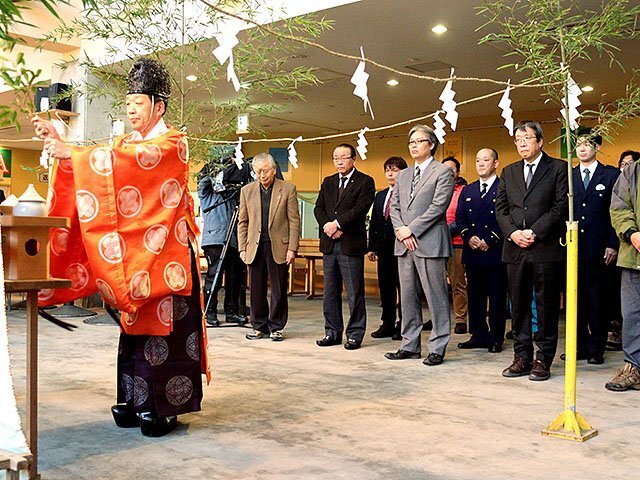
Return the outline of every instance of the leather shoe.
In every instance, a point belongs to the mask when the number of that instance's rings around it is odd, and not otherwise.
[[[488,348],[488,352],[491,353],[500,353],[502,350],[502,344],[498,343],[493,343],[495,344],[491,344]]]
[[[590,364],[600,365],[604,363],[604,358],[603,354],[595,353],[590,355],[587,361],[589,365]]]
[[[328,336],[326,336],[319,340],[316,340],[316,345],[323,347],[337,345],[341,344],[341,340],[334,339]]]
[[[377,330],[371,333],[371,337],[374,338],[385,338],[392,337],[393,333],[393,330],[389,330],[384,326],[380,326]]]
[[[210,313],[206,315],[206,322],[208,326],[215,327],[219,327],[220,323],[216,313]]]
[[[344,345],[344,348],[348,350],[355,350],[360,348],[361,346],[361,342],[353,339],[347,339],[347,340]]]
[[[531,372],[531,364],[521,357],[516,356],[510,366],[502,371],[502,376],[510,378],[519,377],[527,375]]]
[[[392,360],[417,359],[420,358],[422,354],[415,352],[410,352],[405,350],[399,349],[398,351],[385,353],[385,358]]]
[[[466,323],[458,322],[455,325],[454,330],[454,334],[466,334],[467,332],[467,327]]]
[[[422,330],[425,331],[429,331],[433,329],[433,325],[432,320],[430,320],[424,323],[423,324]]]
[[[434,353],[430,353],[427,357],[423,362],[423,364],[430,366],[434,366],[442,364],[444,359],[444,356],[439,354]]]
[[[391,338],[391,339],[395,341],[399,341],[402,340],[402,336],[400,332],[398,331],[396,331]]]
[[[534,381],[544,381],[550,379],[550,368],[540,360],[535,360],[531,369],[529,376],[529,380]]]
[[[233,314],[226,314],[225,319],[226,323],[236,323],[240,325],[243,325],[247,323],[247,318],[243,315],[235,313]]]
[[[160,437],[169,433],[175,429],[177,425],[177,416],[164,417],[160,417],[150,412],[139,413],[141,434],[150,437]]]
[[[488,344],[483,343],[479,342],[472,338],[470,338],[470,339],[464,342],[462,342],[458,343],[457,347],[461,349],[469,349],[484,348],[488,348]]]
[[[115,422],[118,427],[123,428],[129,428],[138,427],[140,423],[138,415],[134,411],[132,407],[125,403],[126,404],[116,404],[111,407],[111,411]]]

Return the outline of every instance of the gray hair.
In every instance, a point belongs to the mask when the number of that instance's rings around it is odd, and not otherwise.
[[[429,141],[433,146],[431,150],[431,155],[434,155],[436,151],[439,144],[438,140],[432,128],[427,125],[419,124],[412,127],[409,132],[408,137],[410,141],[412,135],[416,132],[420,131],[426,135]]]
[[[527,127],[528,128],[534,131],[537,141],[543,140],[543,131],[541,126],[539,122],[531,120],[524,120],[517,123],[514,130],[519,131],[526,132]]]
[[[258,154],[253,158],[252,163],[252,168],[256,171],[257,166],[264,163],[268,163],[271,168],[276,169],[276,163],[273,157],[268,153],[264,152]]]

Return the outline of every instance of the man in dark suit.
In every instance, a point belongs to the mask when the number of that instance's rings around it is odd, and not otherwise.
[[[464,242],[462,253],[462,259],[467,277],[467,290],[470,339],[457,345],[461,349],[488,348],[488,352],[497,353],[501,351],[504,338],[506,317],[505,307],[506,291],[506,268],[501,259],[503,245],[503,236],[496,219],[495,205],[498,188],[500,181],[496,174],[498,163],[498,154],[493,148],[483,148],[476,155],[476,169],[480,179],[465,187],[461,192],[456,212],[456,223]],[[489,323],[487,326],[487,300],[489,305]]]
[[[374,202],[369,228],[369,250],[367,254],[369,260],[378,262],[377,269],[378,282],[382,311],[382,325],[370,335],[374,338],[392,337],[397,340],[401,340],[400,329],[400,321],[396,322],[396,311],[398,311],[398,319],[401,320],[401,309],[397,308],[398,300],[400,293],[400,285],[398,273],[398,265],[394,250],[396,240],[393,226],[390,216],[390,207],[392,190],[395,184],[398,172],[408,167],[406,161],[400,157],[391,157],[385,161],[383,167],[389,187],[377,193]]]
[[[515,128],[515,145],[523,160],[507,166],[503,170],[496,200],[496,216],[505,238],[502,260],[507,263],[508,282],[512,308],[512,318],[514,334],[514,362],[502,372],[504,377],[517,377],[529,374],[529,380],[540,381],[550,378],[550,367],[556,352],[558,335],[559,300],[562,287],[564,250],[560,242],[564,234],[568,206],[567,167],[565,162],[548,156],[542,149],[544,143],[542,129],[539,123],[534,121],[522,121]],[[538,317],[538,331],[535,339],[538,349],[535,361],[531,322],[531,303],[534,290]]]
[[[333,162],[337,173],[324,179],[315,205],[314,214],[321,228],[320,237],[320,250],[323,254],[324,283],[323,310],[325,322],[325,336],[316,342],[319,347],[341,344],[344,326],[342,312],[342,285],[344,280],[350,312],[350,316],[346,329],[346,341],[344,345],[347,350],[354,350],[360,348],[366,327],[366,314],[364,292],[364,256],[367,251],[366,218],[374,199],[375,185],[373,178],[355,169],[356,155],[355,148],[349,144],[341,144],[333,150]]]
[[[589,364],[603,364],[609,323],[607,303],[620,303],[620,290],[611,293],[615,297],[605,296],[610,269],[614,270],[619,246],[619,240],[612,225],[609,209],[613,187],[620,173],[620,169],[600,163],[595,157],[602,143],[602,136],[591,136],[591,129],[580,129],[576,152],[580,164],[573,169],[574,200],[574,213],[579,226],[578,243],[578,318],[577,359],[588,359]]]

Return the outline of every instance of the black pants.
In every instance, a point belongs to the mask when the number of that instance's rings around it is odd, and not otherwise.
[[[242,310],[246,303],[245,297],[246,285],[246,265],[241,261],[237,248],[229,247],[222,266],[222,270],[214,289],[213,297],[210,304],[208,313],[215,313],[217,309],[218,295],[222,282],[222,275],[224,272],[225,282],[224,311],[226,315],[243,313]],[[214,276],[223,249],[222,245],[202,246],[208,264],[208,268],[205,276],[204,285],[204,300],[206,305],[210,294]]]
[[[341,341],[344,327],[342,308],[342,299],[343,281],[346,288],[347,298],[350,314],[346,329],[347,338],[361,343],[366,329],[366,313],[364,289],[364,255],[355,256],[342,254],[340,242],[335,242],[332,253],[323,255],[324,283],[323,312],[325,323],[325,335],[332,339]]]
[[[533,344],[534,340],[539,349],[535,358],[550,366],[556,353],[558,338],[558,326],[560,297],[563,275],[563,262],[533,262],[524,260],[519,262],[507,264],[507,270],[510,296],[512,304],[512,320],[514,335],[514,353],[528,362],[533,361]],[[534,290],[538,319],[538,331],[534,337],[532,333],[531,318],[531,309],[532,297]]]
[[[491,344],[502,344],[504,339],[506,316],[505,304],[506,292],[506,271],[504,264],[496,265],[473,265],[465,264],[467,284],[469,330],[475,342]],[[487,326],[487,301],[489,305],[489,321]]]
[[[593,262],[580,262],[578,269],[578,305],[577,328],[577,351],[584,355],[597,354],[604,354],[611,314],[609,304],[620,306],[620,285],[616,292],[610,291],[607,284],[610,279],[608,270],[616,270],[615,267],[607,267],[602,260]],[[610,292],[605,296],[604,292]]]
[[[396,319],[402,320],[401,309],[397,299],[400,298],[400,287],[397,258],[392,251],[388,252],[381,252],[378,256],[378,263],[377,274],[382,310],[381,320],[383,328],[388,331],[394,331],[396,324]]]
[[[267,333],[282,330],[286,325],[288,318],[288,299],[287,295],[288,279],[288,264],[277,264],[273,258],[270,241],[261,241],[259,245],[253,262],[249,265],[250,287],[250,298],[251,320],[254,329]],[[268,279],[271,287],[270,305],[267,300],[268,286]]]

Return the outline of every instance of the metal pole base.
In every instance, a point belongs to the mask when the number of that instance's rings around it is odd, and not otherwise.
[[[583,442],[597,435],[598,431],[592,428],[588,423],[579,413],[568,410],[563,411],[546,429],[542,431],[542,435],[550,436],[574,441]]]

